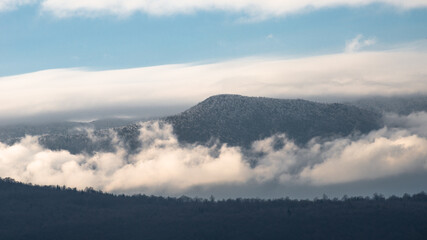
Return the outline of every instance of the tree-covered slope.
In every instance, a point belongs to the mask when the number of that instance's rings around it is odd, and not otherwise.
[[[164,119],[173,125],[175,132],[178,136],[179,140],[192,143],[197,142],[203,143],[215,138],[231,145],[237,145],[248,146],[254,141],[279,133],[286,133],[288,137],[299,143],[304,143],[315,137],[345,136],[355,132],[366,133],[381,126],[380,115],[370,111],[343,104],[325,104],[302,100],[277,99],[258,97],[247,97],[236,95],[218,95],[209,98],[180,114]]]
[[[284,133],[299,144],[304,144],[315,136],[323,138],[345,136],[357,132],[365,133],[381,127],[381,115],[372,111],[362,109],[354,106],[335,103],[331,104],[318,103],[304,100],[292,100],[257,97],[247,97],[236,95],[217,95],[209,98],[180,114],[161,119],[173,125],[174,132],[181,142],[206,144],[211,140],[216,140],[234,146],[249,147],[252,142],[280,133]],[[119,140],[121,145],[129,152],[135,152],[140,148],[139,135],[139,125],[133,122],[125,126],[125,122],[105,122],[109,124],[98,124],[100,121],[89,123],[63,123],[28,126],[18,126],[0,129],[0,141],[11,144],[18,141],[25,135],[40,135],[39,140],[40,144],[51,150],[67,150],[74,154],[84,152],[89,154],[101,151],[111,152],[115,150],[113,139]],[[93,129],[88,132],[85,128]]]

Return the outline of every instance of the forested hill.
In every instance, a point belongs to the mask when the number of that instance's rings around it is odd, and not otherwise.
[[[302,100],[275,99],[260,97],[248,97],[237,95],[217,95],[209,98],[180,114],[166,118],[166,122],[172,123],[179,140],[192,143],[197,142],[208,142],[211,138],[215,138],[230,145],[248,146],[254,141],[279,133],[286,133],[288,137],[299,143],[304,143],[315,137],[322,137],[345,136],[355,132],[365,133],[381,127],[381,118],[379,114],[353,106],[341,104],[325,104]]]
[[[225,239],[332,239],[424,239],[427,234],[427,195],[422,193],[411,196],[384,198],[379,195],[370,198],[347,198],[340,200],[323,199],[314,201],[281,199],[275,200],[243,199],[216,201],[184,197],[178,198],[166,198],[140,195],[136,196],[112,195],[91,190],[79,191],[59,187],[47,187],[33,186],[17,183],[10,179],[0,179],[0,239],[12,240],[17,239],[46,240],[55,239],[88,239],[93,240],[104,239]]]

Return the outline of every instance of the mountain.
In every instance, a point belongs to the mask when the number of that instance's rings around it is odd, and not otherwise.
[[[112,119],[103,119],[90,122],[54,122],[39,124],[21,124],[0,126],[0,142],[11,145],[19,141],[27,135],[38,136],[39,143],[45,147],[52,150],[67,150],[74,154],[83,152],[90,153],[101,151],[111,152],[115,150],[111,137],[110,130],[114,130],[118,138],[127,150],[136,149],[137,139],[139,134],[138,127],[135,123],[137,119]]]
[[[285,133],[290,138],[301,144],[305,143],[314,137],[326,137],[345,136],[355,132],[365,133],[381,127],[381,115],[376,113],[353,106],[335,103],[331,104],[320,103],[297,99],[277,99],[261,97],[248,97],[237,95],[217,95],[209,98],[180,114],[164,118],[167,122],[171,123],[180,141],[191,143],[205,143],[214,138],[233,146],[249,146],[253,141],[265,138],[277,133]]]
[[[20,124],[12,125],[0,126],[0,142],[11,144],[18,141],[26,135],[49,135],[68,134],[75,129],[92,127],[92,125],[88,123],[74,122],[51,122],[53,123],[37,124]]]
[[[125,148],[128,153],[133,153],[138,150],[140,145],[139,139],[139,125],[135,123],[132,123],[125,126],[118,127],[107,129],[93,129],[89,131],[85,129],[70,131],[66,133],[49,134],[43,135],[39,137],[39,143],[45,147],[52,150],[68,150],[70,153],[75,154],[84,152],[91,154],[97,152],[115,152],[117,141],[119,141],[121,146]]]
[[[102,130],[121,127],[130,125],[132,123],[137,122],[137,119],[129,119],[111,118],[109,119],[102,119],[89,122],[66,121],[64,122],[52,122],[33,124],[20,124],[8,125],[0,126],[0,142],[4,142],[9,144],[13,144],[14,142],[18,141],[26,135],[55,136],[60,136],[81,135],[81,129],[87,129]]]
[[[401,115],[408,115],[414,112],[427,111],[427,95],[409,95],[407,96],[389,96],[391,97],[380,96],[363,98],[356,101],[346,103],[354,106],[368,110],[373,111],[380,113],[386,113],[384,112],[395,113]]]
[[[186,143],[195,143],[208,144],[215,140],[234,146],[250,147],[252,142],[280,133],[284,133],[298,144],[304,144],[314,137],[329,138],[333,137],[346,136],[355,132],[366,133],[382,126],[381,114],[354,106],[336,103],[332,104],[319,103],[298,99],[277,99],[261,97],[248,97],[236,95],[219,95],[210,97],[180,114],[160,119],[173,125],[174,131],[180,141]],[[139,138],[139,124],[123,121],[109,120],[86,123],[79,123],[73,122],[27,126],[4,127],[0,132],[0,141],[11,144],[17,141],[25,135],[40,135],[39,142],[47,148],[54,150],[64,149],[74,153],[85,152],[90,154],[99,151],[115,151],[111,131],[115,132],[119,141],[130,153],[138,151],[140,145]],[[85,128],[93,129],[88,132]]]

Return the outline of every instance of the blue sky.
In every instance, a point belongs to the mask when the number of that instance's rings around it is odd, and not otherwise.
[[[343,52],[346,44],[360,34],[366,39],[374,39],[375,43],[364,50],[389,49],[404,43],[420,41],[427,39],[427,7],[419,7],[403,9],[391,5],[374,3],[360,6],[334,6],[323,8],[292,12],[281,15],[246,20],[251,17],[243,11],[202,10],[185,13],[178,12],[170,14],[160,15],[152,14],[148,11],[138,11],[125,14],[71,14],[60,16],[53,12],[44,10],[39,4],[31,4],[0,11],[0,77],[49,69],[83,67],[94,69],[114,69],[194,62],[213,62],[252,56],[277,56],[290,58]]]

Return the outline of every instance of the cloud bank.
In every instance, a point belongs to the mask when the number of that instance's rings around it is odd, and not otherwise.
[[[80,69],[57,69],[0,78],[0,88],[3,92],[0,96],[0,106],[0,122],[12,119],[31,117],[43,114],[57,114],[84,112],[96,112],[102,109],[113,109],[120,110],[122,115],[131,115],[135,113],[124,109],[141,107],[154,108],[177,106],[190,106],[212,95],[225,93],[246,95],[285,98],[301,98],[312,99],[318,97],[357,97],[375,95],[392,95],[422,93],[427,93],[427,69],[424,65],[427,61],[427,53],[423,50],[408,50],[398,51],[345,53],[293,59],[267,57],[258,57],[204,64],[180,64],[118,70],[96,71]]]
[[[185,145],[179,144],[171,126],[167,124],[155,121],[141,123],[140,139],[142,144],[138,152],[133,154],[127,153],[119,141],[115,142],[116,152],[98,152],[92,155],[82,154],[71,154],[66,151],[51,151],[40,146],[35,136],[28,136],[12,146],[0,143],[0,177],[11,177],[20,181],[46,185],[63,185],[80,188],[91,187],[109,192],[140,192],[150,194],[165,193],[175,195],[181,194],[192,188],[207,188],[224,185],[237,187],[254,182],[254,188],[259,184],[274,182],[284,186],[324,186],[370,180],[382,179],[406,174],[427,173],[427,136],[416,132],[419,128],[427,132],[427,123],[420,120],[427,118],[427,113],[423,112],[405,117],[400,116],[398,120],[410,124],[413,128],[385,128],[360,136],[353,136],[326,141],[314,139],[305,147],[298,147],[283,134],[279,134],[254,142],[249,154],[238,147],[230,147],[223,145],[208,147],[200,145]],[[277,149],[277,141],[283,142],[283,147]],[[258,156],[252,164],[250,158],[254,155]]]
[[[11,8],[30,3],[39,2],[44,11],[50,12],[59,17],[64,17],[77,15],[84,16],[93,16],[109,14],[122,16],[140,12],[159,16],[164,15],[193,13],[199,11],[224,11],[238,13],[243,13],[250,16],[260,18],[274,17],[307,10],[311,10],[341,6],[354,7],[362,6],[377,3],[387,4],[402,9],[409,9],[413,8],[426,7],[427,3],[422,0],[409,0],[405,1],[393,0],[354,0],[350,1],[344,0],[289,0],[285,1],[277,0],[267,0],[263,1],[253,0],[228,1],[224,0],[183,0],[179,1],[169,0],[129,0],[125,1],[117,0],[93,0],[89,1],[79,0],[70,1],[66,0],[41,0],[37,1],[25,0],[0,0],[0,10],[10,10]]]

